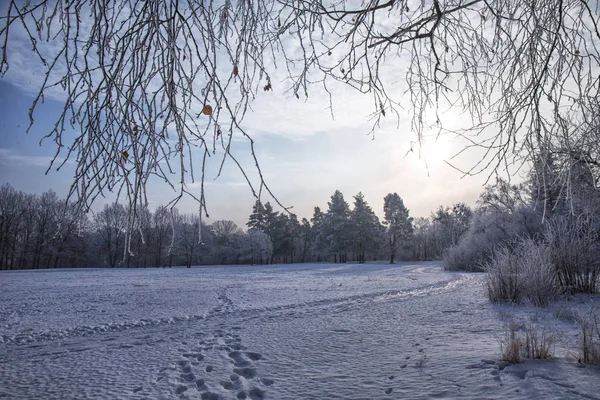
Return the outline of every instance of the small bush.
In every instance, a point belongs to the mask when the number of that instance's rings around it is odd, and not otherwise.
[[[575,216],[567,215],[554,217],[547,225],[544,236],[547,243],[551,250],[552,261],[556,268],[559,285],[564,292],[578,293],[596,293],[600,288],[600,244],[598,240],[598,232],[600,228],[600,223],[596,217],[586,214]]]
[[[525,332],[525,356],[529,359],[548,359],[552,357],[551,352],[551,348],[554,342],[555,335],[551,332],[546,331],[543,327],[541,328],[531,320]]]
[[[455,246],[448,249],[444,254],[445,270],[454,271],[483,272],[485,264],[488,260],[493,251],[493,244],[481,236],[469,236],[462,240]]]
[[[545,328],[541,327],[531,319],[528,325],[518,324],[512,322],[508,324],[507,331],[501,343],[501,350],[503,360],[513,363],[521,363],[526,359],[548,359],[552,357],[551,350],[555,337],[554,333],[548,332]]]
[[[581,330],[581,362],[588,364],[600,364],[600,315],[597,310],[592,310],[587,316],[579,318],[578,322]]]
[[[521,300],[523,294],[520,289],[519,280],[519,276],[520,272],[518,258],[511,250],[506,247],[502,247],[496,252],[491,261],[487,264],[486,269],[488,273],[486,283],[488,297],[491,302],[505,301],[518,302]]]
[[[550,302],[554,300],[558,293],[558,289],[556,275],[556,270],[552,262],[550,249],[545,244],[536,244],[532,239],[526,239],[520,248],[520,259],[523,264],[523,275],[520,284],[525,295],[532,304],[538,307],[545,307]]]
[[[472,272],[478,272],[483,271],[485,265],[493,255],[496,248],[500,246],[509,246],[517,238],[524,237],[531,238],[538,237],[541,230],[541,217],[532,207],[520,207],[512,212],[490,209],[482,210],[473,216],[468,230],[460,239],[457,245],[447,250],[444,255],[445,270],[460,270]]]
[[[533,305],[540,307],[545,306],[554,299],[557,293],[556,274],[551,261],[549,248],[542,244],[537,244],[531,239],[525,239],[512,248],[504,247],[498,250],[486,267],[488,273],[486,283],[489,299],[493,302],[502,301],[519,302],[526,297]]]
[[[524,360],[523,354],[524,344],[523,338],[517,332],[515,324],[511,324],[506,334],[501,343],[502,360],[512,363],[522,363]]]

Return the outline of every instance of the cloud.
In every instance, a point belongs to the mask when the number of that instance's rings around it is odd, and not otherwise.
[[[49,156],[35,156],[22,154],[12,149],[0,148],[0,165],[13,168],[25,166],[25,167],[48,168],[53,158]],[[56,165],[62,161],[62,159],[56,159],[55,164]]]

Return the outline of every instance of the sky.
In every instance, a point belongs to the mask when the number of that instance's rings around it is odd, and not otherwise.
[[[299,216],[310,218],[316,205],[326,210],[328,201],[335,190],[341,190],[349,204],[358,192],[362,192],[380,218],[383,213],[383,197],[388,193],[396,192],[402,197],[412,216],[427,216],[440,205],[449,205],[461,201],[473,205],[482,189],[486,176],[465,177],[446,163],[457,149],[450,137],[428,138],[419,158],[418,148],[412,144],[415,135],[407,130],[380,130],[372,139],[367,115],[357,117],[351,124],[343,113],[333,121],[328,110],[298,101],[298,107],[288,106],[272,109],[269,105],[271,100],[256,105],[247,125],[265,128],[254,135],[258,158],[268,184],[281,203]],[[54,169],[45,174],[56,149],[52,140],[40,141],[54,123],[61,104],[50,99],[36,115],[33,127],[27,134],[28,113],[33,97],[29,91],[4,78],[0,83],[0,181],[29,193],[39,193],[52,189],[62,198],[67,195],[72,180],[73,164],[68,162],[59,172]],[[217,179],[207,177],[207,204],[210,220],[229,219],[240,225],[245,225],[255,200],[242,175],[232,163],[227,163],[223,174]],[[151,207],[169,202],[175,195],[164,183],[152,182],[148,191]],[[177,207],[183,212],[198,212],[195,203],[185,198]],[[100,198],[93,209],[98,209],[111,200],[108,192],[107,199]],[[307,124],[297,116],[310,108]],[[277,101],[292,101],[275,92],[272,97]],[[340,108],[353,99],[342,99]],[[274,202],[268,196],[263,195],[262,200]],[[277,114],[276,121],[271,121],[273,112]]]
[[[461,202],[474,205],[489,175],[483,174],[468,177],[445,163],[449,161],[465,170],[477,160],[468,154],[451,161],[452,156],[461,149],[462,143],[451,135],[436,136],[436,132],[426,132],[424,146],[420,149],[415,145],[416,135],[410,128],[409,114],[386,118],[372,136],[369,115],[372,110],[372,98],[341,85],[332,85],[333,101],[333,117],[329,105],[329,100],[322,90],[314,89],[306,100],[293,97],[282,82],[274,81],[273,91],[259,93],[242,125],[255,141],[256,153],[267,183],[280,202],[300,217],[311,218],[315,205],[326,211],[328,201],[335,190],[340,190],[351,205],[354,195],[361,192],[377,214],[383,217],[383,199],[386,194],[398,192],[413,217],[428,216],[440,206]],[[39,141],[51,130],[62,108],[61,93],[56,91],[36,110],[34,127],[26,134],[29,121],[28,112],[43,75],[43,68],[27,61],[31,54],[31,46],[11,46],[8,58],[13,61],[9,70],[0,80],[0,182],[29,193],[39,193],[52,189],[61,197],[66,197],[73,178],[74,160],[68,161],[61,170],[45,172],[56,149],[52,140]],[[243,176],[231,162],[226,162],[220,178],[214,179],[219,160],[213,160],[206,181],[206,204],[211,221],[222,219],[232,220],[241,226],[245,225],[255,200]],[[151,181],[148,188],[148,198],[151,208],[167,203],[177,195],[163,182]],[[248,151],[240,144],[238,155],[244,168],[252,170],[253,162]],[[186,197],[177,206],[183,213],[197,212],[197,203]],[[387,81],[395,82],[390,89],[399,93],[406,89],[403,79],[387,75]],[[113,194],[106,192],[106,198],[99,198],[91,210],[97,210],[114,198]],[[462,121],[465,117],[450,109],[445,115],[446,121]],[[274,202],[268,195],[263,194],[260,200]],[[393,75],[394,68],[392,64],[386,71]]]

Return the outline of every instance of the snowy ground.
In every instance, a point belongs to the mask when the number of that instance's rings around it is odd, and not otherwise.
[[[0,398],[21,399],[453,399],[457,398],[498,399],[600,399],[600,368],[578,365],[575,352],[576,330],[568,312],[594,299],[575,298],[567,305],[560,302],[549,310],[492,305],[486,300],[482,286],[483,274],[445,273],[437,263],[346,265],[314,264],[277,266],[152,269],[113,269],[0,272]],[[500,344],[507,318],[530,318],[530,314],[561,335],[554,350],[556,359],[507,366],[500,362]]]

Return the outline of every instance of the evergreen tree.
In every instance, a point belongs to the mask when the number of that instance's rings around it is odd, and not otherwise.
[[[361,263],[365,263],[365,253],[368,251],[374,251],[377,246],[379,237],[381,230],[381,225],[378,218],[366,201],[363,194],[360,191],[354,198],[354,207],[350,214],[349,232],[350,236],[350,241],[353,249],[356,253],[357,260]]]
[[[323,219],[320,231],[323,243],[327,244],[327,253],[334,255],[334,262],[346,262],[349,237],[349,232],[348,234],[350,210],[348,203],[344,199],[343,194],[338,190],[336,190],[328,203],[328,210]]]
[[[390,264],[393,264],[396,252],[400,247],[406,247],[411,239],[413,231],[412,226],[412,217],[409,216],[409,211],[405,206],[401,197],[396,193],[390,194],[389,194],[384,197],[384,210],[385,218],[384,223],[387,228],[388,246],[390,258]]]
[[[310,251],[314,244],[316,236],[309,220],[304,217],[299,227],[299,249],[301,258],[301,262],[306,262],[310,254]]]
[[[263,205],[259,199],[255,203],[247,225],[251,229],[260,230],[268,235],[272,244],[272,251],[270,259],[270,263],[273,263],[275,257],[281,254],[282,240],[282,224],[285,225],[279,213],[273,210],[273,206],[268,202]]]
[[[320,262],[322,257],[327,253],[327,243],[322,232],[325,215],[317,205],[314,209],[313,216],[310,221],[311,225],[312,234],[314,239],[313,243],[312,250],[317,256],[317,261]]]
[[[267,231],[267,223],[266,221],[267,217],[265,207],[260,200],[257,199],[254,205],[253,204],[252,212],[246,225],[251,229],[257,229],[262,231],[266,233]]]

